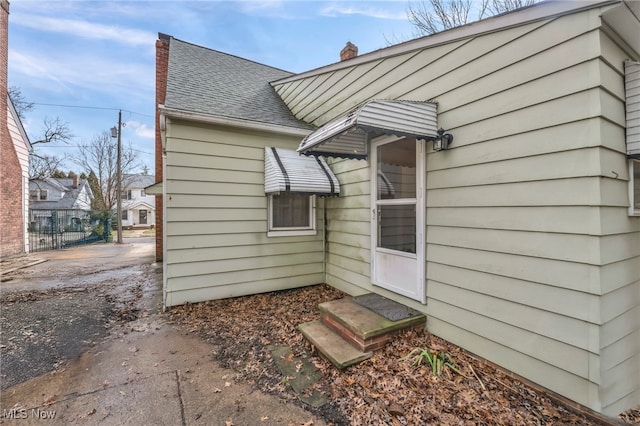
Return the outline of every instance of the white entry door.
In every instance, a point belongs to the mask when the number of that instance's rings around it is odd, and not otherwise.
[[[385,136],[377,139],[371,145],[370,157],[371,171],[372,246],[371,273],[373,284],[405,296],[425,303],[426,299],[424,288],[424,181],[424,160],[423,145],[414,139]]]

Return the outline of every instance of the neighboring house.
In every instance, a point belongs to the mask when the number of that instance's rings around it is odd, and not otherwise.
[[[7,98],[8,109],[7,120],[9,135],[9,139],[12,143],[15,154],[15,159],[10,151],[3,155],[2,173],[17,173],[8,179],[12,183],[3,183],[5,189],[13,188],[14,196],[2,201],[7,204],[3,208],[3,236],[12,235],[14,239],[12,243],[2,238],[2,255],[22,253],[29,253],[28,227],[29,203],[28,191],[29,179],[29,157],[32,147],[19,117],[10,99]],[[10,214],[4,210],[11,206],[15,210]],[[4,222],[11,217],[11,223]]]
[[[165,306],[283,289],[325,282],[351,294],[379,293],[427,314],[427,330],[593,410],[612,416],[640,403],[640,117],[638,94],[640,86],[640,2],[603,1],[599,2],[547,2],[295,75],[247,60],[194,45],[161,34],[157,43],[157,152],[163,153],[155,171],[162,181],[159,239],[163,242]],[[329,158],[310,163],[307,158],[291,155],[293,151]]]
[[[7,89],[8,27],[9,3],[5,0],[0,0],[0,157],[2,161],[0,171],[0,257],[29,253],[29,241],[27,232],[28,200],[27,194],[28,186],[29,156],[31,145],[17,113],[8,95]]]
[[[155,196],[146,193],[145,188],[155,183],[155,177],[152,175],[143,175],[127,174],[123,175],[122,212],[122,226],[140,228],[153,227],[155,220]]]
[[[78,231],[84,228],[88,222],[91,209],[91,202],[93,198],[93,194],[87,179],[72,178],[53,178],[33,179],[29,180],[30,220],[29,226],[31,231],[44,232],[49,232],[53,230],[67,230]]]

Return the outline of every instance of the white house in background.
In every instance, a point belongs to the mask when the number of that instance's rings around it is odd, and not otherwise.
[[[29,182],[29,226],[32,231],[39,231],[57,229],[78,229],[87,220],[91,211],[91,202],[93,198],[93,193],[86,179],[75,178],[54,178],[32,179]],[[52,215],[52,211],[63,210],[68,214],[61,215],[57,214]]]
[[[145,188],[155,183],[155,177],[151,175],[128,174],[123,176],[122,213],[122,225],[125,227],[137,227],[135,228],[153,227],[155,220],[155,196],[146,193]]]

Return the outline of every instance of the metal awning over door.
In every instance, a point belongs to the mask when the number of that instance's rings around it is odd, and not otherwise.
[[[265,193],[269,194],[286,192],[304,194],[312,194],[324,196],[338,196],[340,191],[339,182],[327,164],[325,159],[320,157],[310,157],[302,156],[295,151],[279,148],[265,147]]]
[[[334,119],[307,136],[300,144],[298,152],[307,155],[321,155],[342,158],[350,158],[363,159],[367,158],[369,142],[374,138],[386,134],[390,134],[430,140],[438,137],[437,118],[437,104],[430,102],[422,102],[391,100],[371,100]]]

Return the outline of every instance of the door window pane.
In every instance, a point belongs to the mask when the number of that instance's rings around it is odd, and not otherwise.
[[[377,188],[377,199],[391,199],[416,198],[416,145],[414,140],[408,139],[404,139],[399,141],[379,146],[377,150],[378,183]]]
[[[378,247],[411,253],[416,253],[416,214],[415,205],[380,205],[378,208]]]

